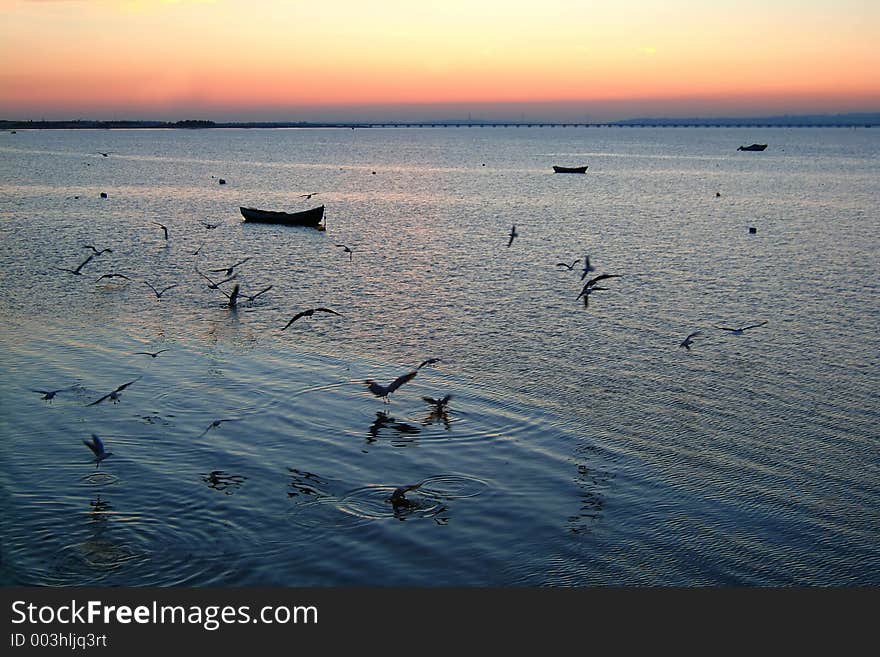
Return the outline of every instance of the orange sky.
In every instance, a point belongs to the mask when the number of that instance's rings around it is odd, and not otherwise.
[[[661,114],[690,115],[880,111],[880,56],[877,43],[880,5],[876,0],[669,0],[547,0],[530,4],[496,0],[395,0],[302,2],[297,0],[0,0],[0,118],[181,118],[319,120],[324,116],[355,119],[367,113],[418,118],[451,117],[448,112],[599,120]]]

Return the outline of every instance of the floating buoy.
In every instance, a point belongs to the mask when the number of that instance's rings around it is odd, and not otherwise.
[[[756,234],[757,230],[756,227],[749,227],[748,231],[749,231],[750,234]]]
[[[101,192],[100,195],[101,198],[108,198],[108,197],[107,193],[103,192]]]

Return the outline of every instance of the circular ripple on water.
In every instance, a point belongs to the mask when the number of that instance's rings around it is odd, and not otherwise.
[[[106,486],[115,484],[120,481],[118,476],[105,472],[97,471],[81,477],[80,481],[83,485],[96,487],[99,486]]]
[[[191,413],[199,407],[194,404],[194,400],[210,400],[211,408],[222,408],[225,415],[243,416],[252,415],[266,411],[278,403],[279,399],[257,383],[230,379],[216,379],[204,381],[180,381],[172,387],[168,387],[156,396],[155,401],[160,404],[164,415]]]
[[[247,537],[242,529],[227,521],[206,524],[180,518],[161,518],[145,515],[108,512],[97,514],[93,510],[86,528],[75,532],[82,539],[67,544],[56,550],[45,572],[30,573],[27,579],[53,586],[121,585],[132,586],[166,586],[223,584],[237,577],[242,556],[258,541],[256,536]]]

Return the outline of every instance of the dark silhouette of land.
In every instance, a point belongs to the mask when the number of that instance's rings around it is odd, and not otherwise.
[[[311,122],[302,121],[296,122],[263,121],[257,122],[218,122],[207,120],[156,121],[142,120],[58,120],[52,121],[0,120],[0,130],[55,129],[178,129],[249,128],[340,128],[405,127],[871,127],[880,124],[880,112],[872,113],[828,114],[816,115],[790,115],[759,117],[689,118],[660,117],[654,118],[637,118],[608,122],[536,121],[513,121],[482,119],[454,119],[421,121]]]

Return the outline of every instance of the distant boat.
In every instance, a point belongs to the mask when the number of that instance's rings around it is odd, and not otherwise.
[[[555,173],[570,173],[585,174],[588,166],[574,167],[570,167],[558,166],[554,165],[553,169]]]
[[[754,143],[748,146],[742,146],[738,147],[737,151],[762,151],[766,149],[768,145],[766,144],[760,144]]]
[[[324,205],[315,208],[298,212],[290,213],[275,211],[270,211],[251,208],[240,207],[241,214],[243,215],[245,222],[253,222],[307,226],[319,228],[324,214]]]

